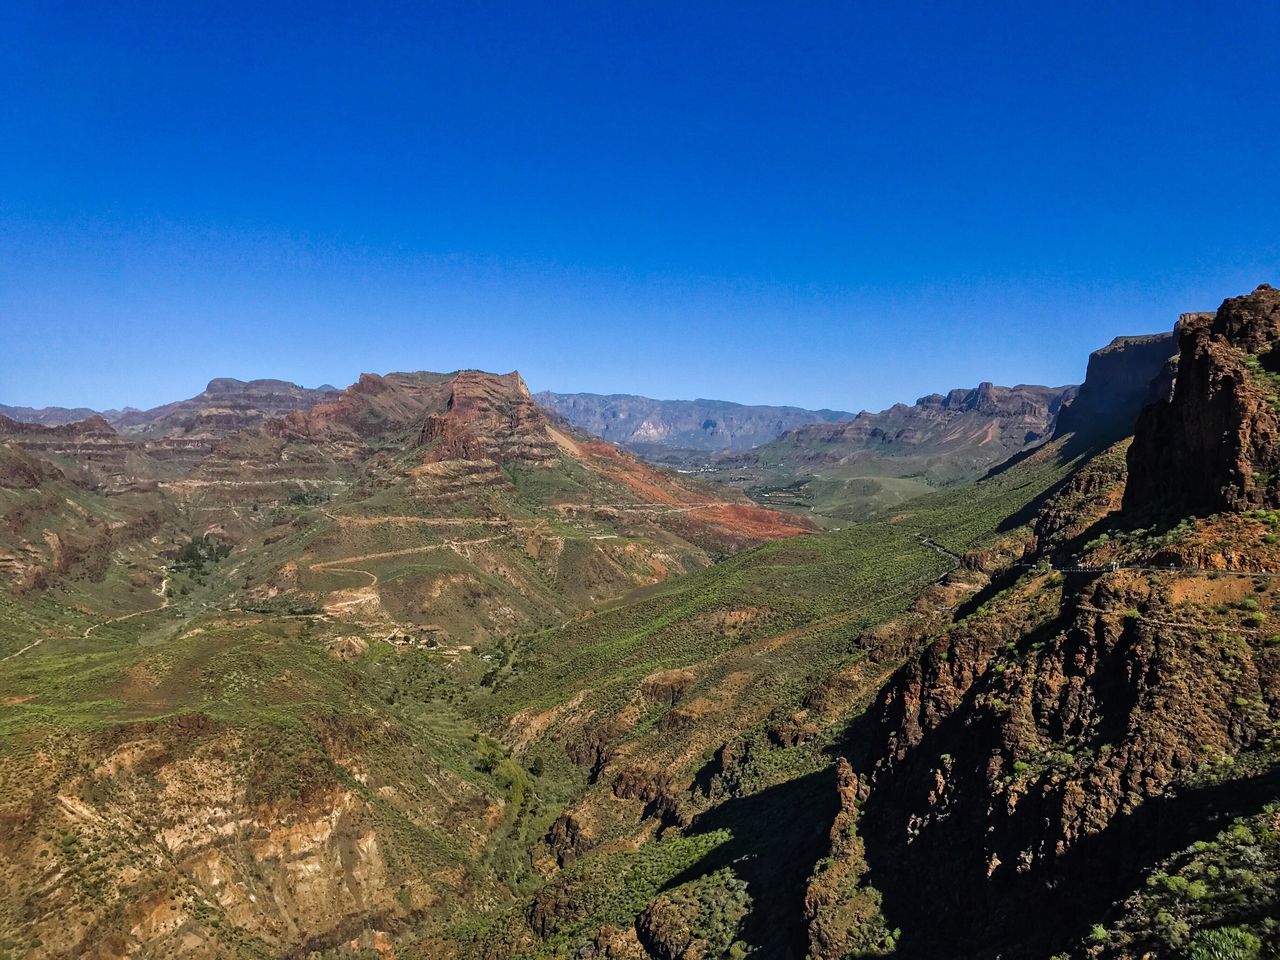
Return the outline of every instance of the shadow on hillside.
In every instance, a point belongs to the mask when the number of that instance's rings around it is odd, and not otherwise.
[[[1252,814],[1280,794],[1280,767],[1251,778],[1193,789],[1153,799],[1076,844],[1055,862],[1039,863],[1025,874],[1009,868],[1021,849],[1035,849],[1046,824],[1062,814],[1057,794],[1027,795],[1009,816],[986,815],[986,785],[978,763],[958,773],[957,806],[939,825],[926,827],[908,842],[905,824],[907,812],[926,810],[938,753],[966,749],[983,761],[998,744],[999,728],[967,723],[969,712],[963,707],[924,738],[888,783],[877,786],[864,806],[859,828],[870,869],[868,880],[881,892],[887,925],[903,930],[896,956],[904,960],[929,960],[941,956],[974,960],[1039,958],[1059,953],[1088,934],[1090,926],[1104,918],[1109,907],[1136,889],[1151,866],[1200,838],[1210,837],[1236,817]],[[987,859],[993,848],[1007,865],[987,879]]]
[[[1024,572],[1023,568],[1011,566],[993,573],[988,583],[957,606],[952,617],[953,623],[958,623],[974,613],[1001,593],[1015,585]]]
[[[1133,434],[1133,427],[1121,429],[1113,428],[1089,432],[1075,431],[1018,452],[1007,459],[991,467],[981,479],[985,479],[1000,475],[1031,458],[1059,439],[1063,440],[1056,456],[1057,461],[1061,464],[1066,464],[1082,457],[1100,454],[1115,443]]]
[[[1073,433],[1066,436],[1056,455],[1057,464],[1064,466],[1087,457],[1095,456],[1105,451],[1114,441],[1104,438],[1085,436]],[[1022,508],[1001,522],[997,528],[997,532],[1006,532],[1030,523],[1045,504],[1055,496],[1069,483],[1071,474],[1061,479]],[[986,480],[1005,473],[1043,450],[1041,445],[1019,453],[990,469],[981,479]]]
[[[747,884],[753,907],[744,924],[742,938],[762,956],[782,960],[801,960],[807,952],[807,935],[803,911],[807,880],[818,860],[829,853],[829,831],[839,806],[833,767],[771,787],[753,795],[727,800],[697,818],[688,832],[695,834],[724,829],[733,838],[671,881],[668,889],[728,866]]]
[[[1067,486],[1072,477],[1068,475],[1053,483],[1050,487],[1039,494],[1018,510],[1001,520],[995,527],[995,533],[1006,533],[1031,524],[1043,508]]]

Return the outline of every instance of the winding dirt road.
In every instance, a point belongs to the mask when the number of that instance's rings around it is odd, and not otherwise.
[[[82,639],[88,638],[95,630],[101,627],[133,618],[144,614],[155,613],[167,608],[171,603],[168,591],[170,577],[166,574],[159,588],[155,593],[162,598],[162,602],[158,607],[137,611],[95,623],[86,628],[82,635]],[[48,638],[42,637],[15,652],[0,659],[0,663],[16,658],[39,646]]]

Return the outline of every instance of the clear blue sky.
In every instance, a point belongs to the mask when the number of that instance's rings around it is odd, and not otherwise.
[[[1280,5],[1272,3],[809,2],[653,3],[71,3],[15,0],[0,5],[0,403],[145,406],[198,392],[212,375],[265,376],[345,385],[364,370],[518,368],[536,388],[868,408],[979,380],[1065,383],[1081,378],[1087,353],[1117,334],[1168,329],[1178,314],[1280,279]]]

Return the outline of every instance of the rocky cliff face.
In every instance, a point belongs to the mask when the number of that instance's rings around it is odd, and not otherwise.
[[[1124,442],[1087,463],[1039,508],[1023,560],[1037,567],[1009,568],[939,636],[920,637],[924,650],[896,674],[851,736],[842,806],[857,835],[832,840],[841,869],[815,875],[808,902],[812,953],[817,958],[842,958],[850,950],[884,946],[885,929],[900,928],[899,956],[1036,957],[1067,951],[1096,955],[1156,956],[1184,946],[1194,931],[1175,917],[1121,940],[1101,922],[1160,863],[1195,840],[1209,840],[1236,817],[1258,816],[1280,793],[1280,761],[1272,749],[1280,721],[1280,650],[1273,638],[1280,610],[1279,582],[1264,572],[1280,567],[1267,515],[1247,511],[1271,496],[1256,477],[1279,452],[1263,374],[1279,316],[1275,291],[1266,288],[1225,303],[1216,315],[1183,317],[1176,392],[1141,416],[1124,471]],[[1154,505],[1191,506],[1218,515],[1168,528],[1136,529]]]
[[[538,408],[519,374],[515,372],[502,376],[464,370],[453,378],[445,413],[428,416],[420,435],[420,442],[433,447],[429,458],[436,461],[459,459],[533,463],[547,465],[554,462],[562,451],[553,437],[551,423]]]
[[[96,414],[84,420],[55,426],[19,422],[0,416],[0,440],[39,456],[59,458],[88,469],[101,483],[113,478],[118,481],[138,465],[136,461],[144,454],[142,444],[120,435],[104,418]]]
[[[1147,336],[1118,337],[1105,347],[1090,355],[1086,376],[1077,396],[1062,407],[1054,431],[1054,437],[1072,433],[1097,445],[1106,446],[1132,434],[1139,414],[1144,407],[1159,400],[1167,399],[1171,389],[1177,351],[1176,334],[1165,333]]]
[[[338,391],[327,385],[313,389],[280,380],[262,379],[245,382],[234,378],[216,378],[209,382],[204,391],[194,397],[147,410],[133,410],[110,414],[109,419],[121,432],[172,435],[207,434],[224,435],[261,424],[269,419],[284,416],[294,410],[306,410],[337,395]]]
[[[450,391],[450,374],[416,373],[362,374],[355,384],[311,408],[294,410],[263,425],[263,431],[271,436],[300,441],[348,441],[357,442],[414,428],[429,414],[441,412],[446,408]]]
[[[1154,404],[1143,413],[1129,457],[1130,480],[1126,493],[1126,508],[1183,510],[1204,513],[1280,504],[1280,348],[1280,292],[1265,284],[1249,295],[1226,300],[1215,314],[1188,314],[1179,322],[1177,376],[1171,399]]]
[[[835,410],[809,410],[786,406],[746,405],[714,400],[666,401],[631,395],[563,394],[545,391],[536,395],[537,402],[560,415],[577,427],[606,440],[644,452],[657,448],[707,451],[744,450],[773,440],[786,431],[805,424],[849,420],[854,414]]]

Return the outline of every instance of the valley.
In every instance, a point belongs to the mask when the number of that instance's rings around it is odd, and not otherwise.
[[[109,417],[0,419],[0,954],[7,957],[592,958],[1096,958],[1268,956],[1280,947],[1280,754],[1280,600],[1280,435],[1273,355],[1280,341],[1280,294],[1265,285],[1211,313],[1185,314],[1173,335],[1119,339],[1094,354],[1080,388],[980,386],[845,420],[794,425],[696,475],[668,471],[540,406],[517,373],[369,373],[343,391],[229,380],[143,421]]]
[[[1280,960],[1280,304],[1275,50],[1280,4],[706,3],[83,4],[15,1],[0,18],[0,960]]]

